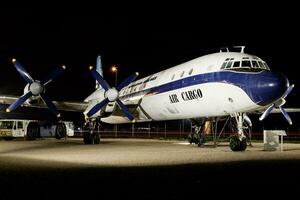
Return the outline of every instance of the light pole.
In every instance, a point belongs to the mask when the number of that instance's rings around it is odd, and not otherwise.
[[[111,71],[115,73],[115,87],[117,84],[117,77],[118,69],[116,65],[114,65],[111,67]]]

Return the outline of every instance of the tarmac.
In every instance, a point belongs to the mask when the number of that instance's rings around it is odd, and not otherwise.
[[[31,141],[0,141],[0,189],[0,196],[4,199],[9,198],[21,190],[32,198],[45,199],[51,199],[56,196],[76,198],[87,197],[94,194],[101,196],[152,199],[158,196],[173,199],[190,196],[201,196],[201,191],[217,191],[221,188],[226,189],[238,188],[247,191],[261,189],[267,186],[294,188],[300,188],[300,144],[284,143],[283,151],[264,151],[262,142],[254,143],[244,152],[232,152],[227,143],[221,143],[217,147],[209,143],[202,147],[190,144],[184,141],[147,139],[102,139],[100,145],[84,145],[81,138],[71,138],[59,140],[50,138]]]

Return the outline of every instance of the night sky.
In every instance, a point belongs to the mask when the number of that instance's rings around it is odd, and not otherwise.
[[[101,53],[105,78],[109,84],[114,84],[114,75],[110,70],[110,66],[117,65],[119,69],[118,76],[118,81],[139,70],[140,78],[209,53],[217,52],[222,46],[246,45],[245,52],[259,56],[268,63],[272,70],[276,70],[285,74],[296,87],[287,99],[286,107],[299,107],[299,98],[300,86],[297,69],[299,68],[299,13],[294,5],[279,5],[265,6],[253,4],[230,9],[230,5],[220,5],[217,9],[214,5],[197,7],[191,6],[174,9],[170,7],[158,9],[145,6],[145,10],[139,8],[127,10],[121,11],[103,7],[91,8],[53,8],[47,7],[36,9],[31,9],[8,7],[0,9],[0,94],[22,95],[25,83],[11,63],[11,59],[15,57],[24,66],[34,79],[41,79],[55,67],[65,64],[68,68],[63,75],[47,86],[47,94],[54,100],[82,100],[94,90],[94,80],[88,69],[89,65],[95,65],[96,56]]]

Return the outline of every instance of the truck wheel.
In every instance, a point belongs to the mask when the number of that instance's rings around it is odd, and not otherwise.
[[[35,140],[39,135],[39,127],[37,123],[30,123],[27,128],[27,139],[30,140]]]
[[[60,139],[64,137],[66,137],[67,133],[66,135],[66,127],[64,123],[58,123],[56,127],[55,133],[55,137],[56,139]]]

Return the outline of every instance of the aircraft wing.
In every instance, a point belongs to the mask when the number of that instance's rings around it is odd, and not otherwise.
[[[54,105],[56,106],[58,110],[65,111],[83,112],[83,111],[87,108],[88,104],[87,102],[61,102],[53,101]],[[4,95],[0,95],[0,104],[5,104],[9,105],[11,104],[19,98],[19,96]],[[43,101],[39,101],[39,102],[32,104],[27,103],[29,102],[23,102],[25,103],[21,106],[30,107],[43,108],[47,108],[47,106]]]
[[[300,112],[300,108],[284,108],[286,112],[287,111],[288,113],[299,112]],[[278,108],[274,108],[276,109],[273,109],[271,113],[281,113],[280,109]]]

